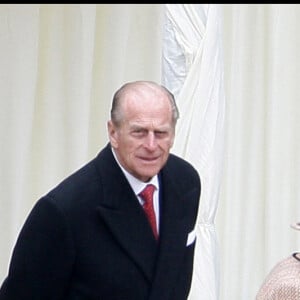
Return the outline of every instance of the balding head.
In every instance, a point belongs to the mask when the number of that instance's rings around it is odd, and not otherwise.
[[[113,97],[112,105],[111,110],[111,120],[118,126],[122,121],[124,117],[122,106],[126,100],[127,100],[131,97],[138,97],[141,99],[146,99],[146,96],[153,95],[151,103],[145,103],[145,105],[157,105],[156,101],[167,98],[169,102],[171,110],[171,114],[172,122],[174,128],[179,117],[179,112],[173,95],[168,89],[163,86],[151,81],[135,81],[133,82],[129,82],[123,85],[120,89],[116,91]]]

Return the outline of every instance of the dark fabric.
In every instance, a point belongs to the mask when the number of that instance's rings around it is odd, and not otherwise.
[[[161,186],[160,197],[160,237],[158,241],[154,238],[148,221],[134,193],[113,157],[109,143],[95,158],[62,182],[45,196],[38,200],[28,217],[21,231],[14,249],[8,275],[0,290],[0,300],[122,300],[186,300],[190,288],[193,266],[194,244],[186,245],[188,233],[192,231],[195,225],[199,203],[200,191],[200,179],[193,166],[171,154],[159,177]]]

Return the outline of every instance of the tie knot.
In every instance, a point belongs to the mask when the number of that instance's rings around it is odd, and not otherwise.
[[[152,202],[153,195],[154,189],[155,191],[155,186],[152,184],[148,184],[140,193],[139,195],[143,198],[145,202],[148,202],[150,199]]]

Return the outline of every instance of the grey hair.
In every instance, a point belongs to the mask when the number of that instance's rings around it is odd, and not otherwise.
[[[151,81],[136,81],[134,82],[130,82],[126,83],[122,86],[115,92],[113,96],[111,109],[110,114],[111,119],[114,124],[118,126],[119,126],[123,119],[121,108],[121,101],[124,95],[125,91],[131,87],[131,86],[135,86],[137,84],[142,83],[154,86],[160,89],[165,92],[168,97],[170,101],[172,113],[172,122],[175,128],[175,126],[179,117],[179,112],[175,99],[174,95],[164,86]]]

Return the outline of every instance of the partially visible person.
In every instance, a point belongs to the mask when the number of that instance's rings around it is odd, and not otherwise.
[[[264,281],[257,294],[256,300],[300,300],[300,253],[296,252],[277,263],[267,276]],[[296,223],[291,225],[291,227],[297,230],[300,230],[300,223]]]
[[[114,94],[111,111],[111,119],[107,122],[109,142],[95,158],[60,183],[47,194],[39,199],[29,215],[20,233],[13,251],[8,274],[0,290],[0,300],[156,300],[185,300],[188,296],[192,280],[194,249],[196,241],[195,228],[201,187],[199,174],[190,163],[170,153],[174,140],[178,111],[173,95],[164,87],[153,82],[139,81],[125,84]],[[152,229],[143,209],[144,201],[139,193],[149,184],[154,188],[154,217],[151,221]]]

